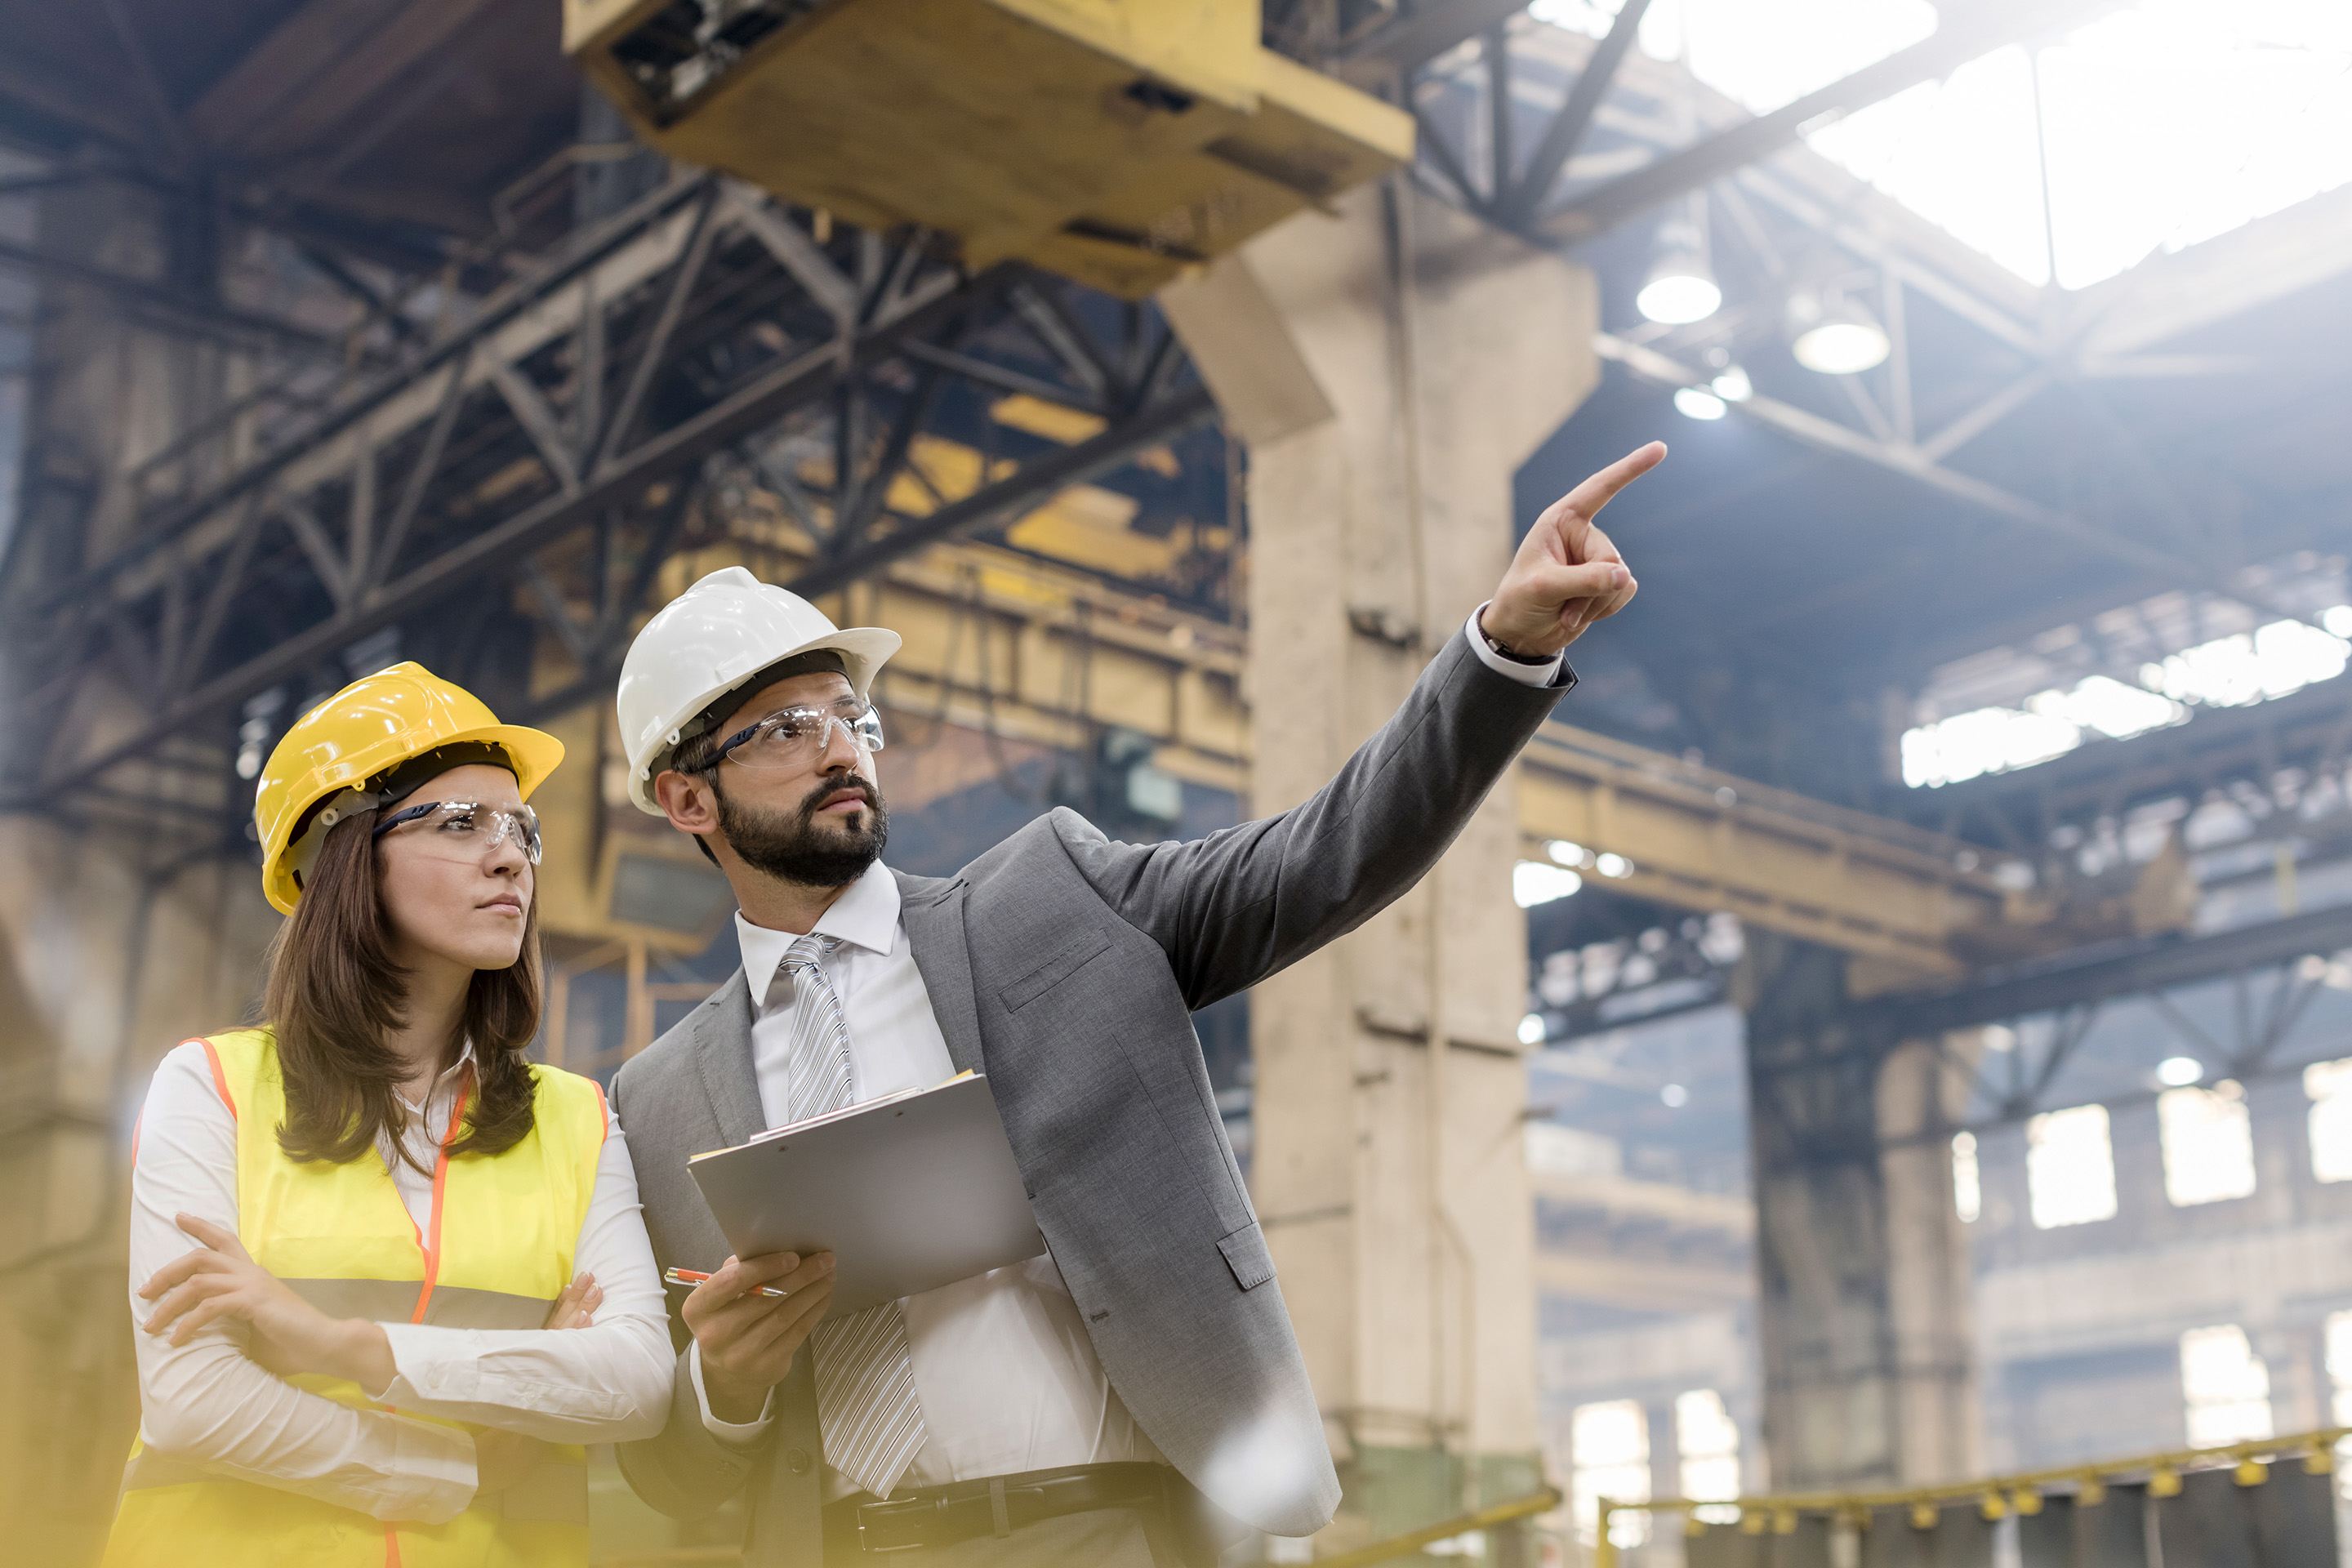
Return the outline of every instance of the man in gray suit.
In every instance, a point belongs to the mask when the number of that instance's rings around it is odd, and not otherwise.
[[[944,880],[893,874],[878,863],[887,828],[868,684],[898,639],[873,627],[839,631],[806,603],[733,568],[704,579],[653,619],[630,650],[617,705],[635,801],[695,837],[736,891],[744,969],[621,1071],[614,1087],[658,1263],[714,1272],[675,1301],[676,1393],[666,1431],[620,1451],[630,1484],[656,1509],[695,1518],[748,1493],[746,1562],[757,1568],[830,1568],[887,1551],[922,1564],[1195,1564],[1214,1560],[1220,1523],[1301,1537],[1328,1523],[1340,1498],[1321,1418],[1188,1017],[1355,928],[1416,883],[1571,683],[1563,648],[1633,597],[1633,580],[1592,515],[1664,453],[1654,443],[1588,480],[1542,515],[1490,600],[1436,654],[1402,709],[1317,795],[1290,811],[1188,843],[1115,844],[1073,812],[1055,810]],[[960,1068],[986,1072],[1050,1254],[929,1293],[827,1321],[832,1257],[733,1258],[686,1169],[688,1157],[839,1106],[940,1081]]]

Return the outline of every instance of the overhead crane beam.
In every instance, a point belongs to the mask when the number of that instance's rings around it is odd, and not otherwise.
[[[1745,921],[1934,975],[1958,975],[1969,967],[1949,946],[1955,931],[1999,922],[2009,895],[1996,877],[1998,857],[1943,836],[1778,790],[1563,725],[1547,725],[1527,752],[1519,785],[1520,820],[1529,858],[1545,858],[1549,843],[1562,840],[1631,862],[1612,884],[1632,894],[1676,907],[1732,912]]]
[[[1744,921],[1894,966],[1855,976],[1867,988],[1882,989],[1963,975],[1990,962],[2045,954],[2093,941],[2180,929],[2189,913],[2185,864],[2177,854],[2150,864],[2129,894],[2067,904],[2034,895],[2030,866],[2021,859],[1906,824],[1811,799],[1563,725],[1547,725],[1524,754],[1518,811],[1528,859],[1544,859],[1560,840],[1580,847],[1583,866],[1601,851],[1625,861],[1609,885],[1674,908],[1733,913]]]

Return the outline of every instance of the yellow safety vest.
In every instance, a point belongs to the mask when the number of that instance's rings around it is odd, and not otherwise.
[[[239,1238],[257,1263],[330,1315],[474,1329],[538,1329],[573,1273],[573,1250],[591,1200],[606,1124],[603,1090],[590,1079],[535,1066],[535,1128],[522,1142],[494,1156],[439,1156],[428,1224],[413,1221],[382,1161],[371,1154],[342,1163],[292,1161],[278,1144],[287,1109],[273,1034],[262,1028],[203,1040],[216,1087],[236,1118]],[[588,1521],[583,1449],[560,1445],[537,1472],[443,1524],[386,1523],[357,1510],[217,1474],[134,1443],[104,1561],[106,1568],[191,1564],[236,1568],[494,1568],[586,1563]],[[358,1409],[373,1407],[356,1383],[306,1374],[292,1383]],[[451,1118],[452,1133],[464,1121],[462,1100]]]

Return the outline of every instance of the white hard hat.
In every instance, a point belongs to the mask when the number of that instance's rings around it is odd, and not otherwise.
[[[762,583],[741,566],[709,573],[656,614],[635,637],[625,660],[616,695],[617,724],[629,767],[628,790],[632,802],[647,814],[663,815],[651,786],[694,720],[723,695],[748,685],[764,670],[787,658],[819,649],[838,653],[853,689],[865,699],[876,672],[903,644],[898,633],[879,628],[839,629],[812,603],[782,588]]]

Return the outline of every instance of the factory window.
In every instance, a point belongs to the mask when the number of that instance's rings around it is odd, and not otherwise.
[[[1742,1493],[1738,1431],[1717,1390],[1701,1388],[1678,1394],[1675,1404],[1675,1435],[1680,1465],[1680,1489],[1685,1499],[1727,1505]],[[1738,1509],[1721,1506],[1696,1510],[1698,1517],[1708,1522],[1736,1522]]]
[[[2179,1087],[2159,1095],[2158,1104],[2166,1192],[2175,1206],[2188,1206],[2248,1196],[2255,1191],[2256,1181],[2250,1119],[2242,1087],[2226,1079],[2210,1089]]]
[[[1977,1141],[1973,1133],[1962,1131],[1952,1139],[1952,1168],[1955,1206],[1958,1218],[1964,1223],[1973,1223],[1979,1219],[1981,1210],[1981,1188]]]
[[[2321,1184],[2352,1180],[2352,1058],[2314,1064],[2304,1070],[2304,1084],[2312,1104],[2307,1121],[2314,1178]],[[2352,1374],[2352,1363],[2347,1363],[2347,1374]]]
[[[2227,1324],[2189,1330],[2180,1337],[2180,1355],[2188,1442],[2194,1447],[2211,1447],[2268,1438],[2274,1436],[2267,1368],[2253,1352],[2242,1327]]]
[[[2331,1313],[2325,1324],[2325,1363],[2331,1387],[2330,1418],[2336,1426],[2352,1426],[2352,1310]],[[2352,1436],[2338,1440],[2335,1446],[2338,1496],[2352,1499]]]
[[[2352,1310],[2332,1313],[2326,1321],[2325,1359],[2332,1388],[2332,1421],[2336,1426],[2352,1426]]]
[[[2036,1115],[2027,1122],[2029,1200],[2032,1217],[2036,1227],[2046,1229],[2109,1219],[2117,1212],[2115,1175],[2108,1117],[2105,1107],[2094,1104]]]
[[[1649,1438],[1645,1411],[1639,1401],[1631,1399],[1583,1405],[1571,1412],[1572,1508],[1580,1534],[1588,1542],[1597,1539],[1598,1501],[1602,1498],[1624,1501],[1645,1501],[1651,1497]],[[1620,1546],[1638,1545],[1647,1538],[1646,1516],[1633,1513],[1618,1515],[1612,1521],[1612,1539]]]

